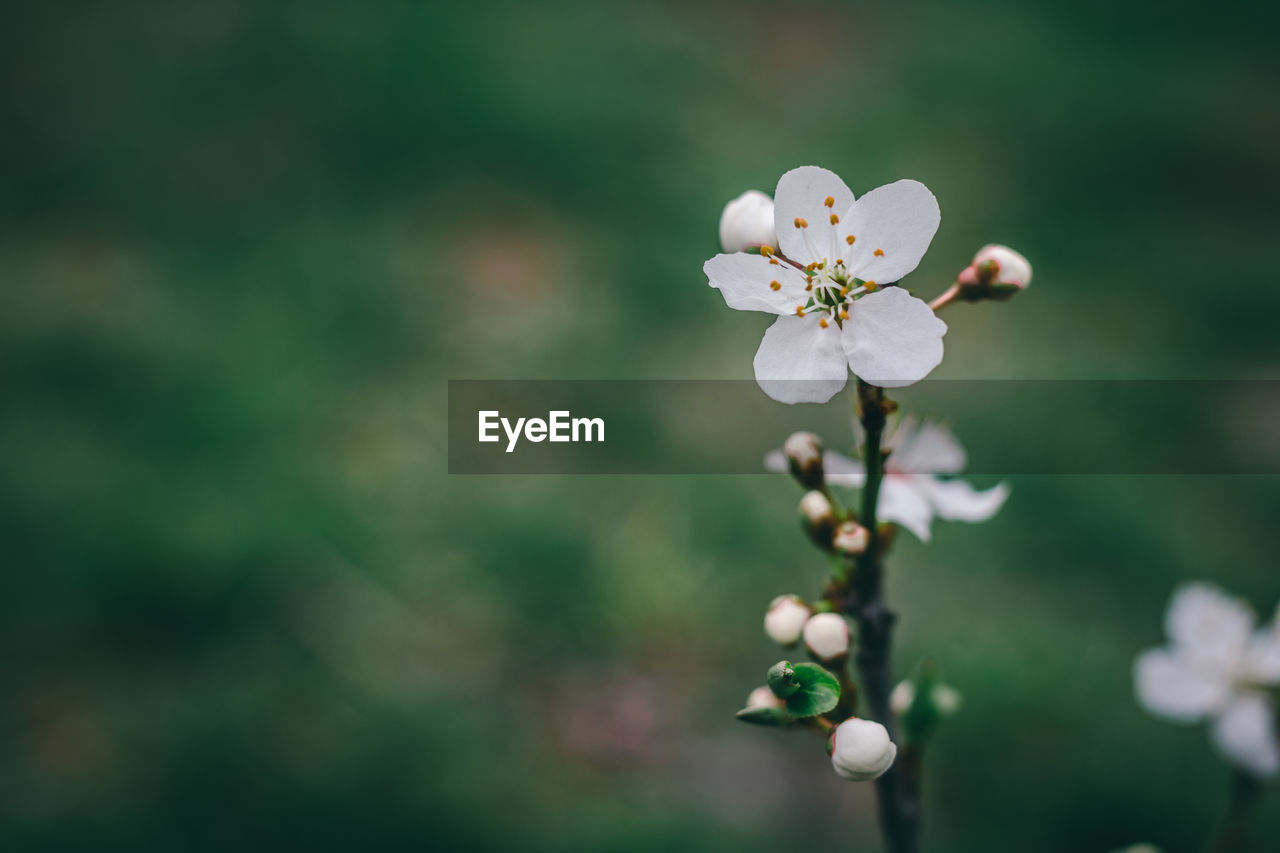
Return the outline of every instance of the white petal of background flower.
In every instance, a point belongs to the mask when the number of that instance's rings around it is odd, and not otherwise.
[[[1238,695],[1217,719],[1212,728],[1212,737],[1215,744],[1232,762],[1256,775],[1269,776],[1280,770],[1280,745],[1276,742],[1274,708],[1262,694],[1249,692]]]
[[[983,491],[977,491],[969,483],[962,480],[942,480],[933,477],[917,476],[912,478],[918,480],[917,488],[928,501],[937,516],[946,520],[974,522],[986,521],[995,515],[1006,501],[1011,490],[1007,483],[1002,483]]]
[[[851,488],[861,488],[865,482],[865,467],[861,460],[856,460],[834,451],[827,451],[824,455],[824,471],[827,482],[833,485]]]
[[[1246,650],[1242,669],[1245,677],[1258,684],[1271,685],[1280,684],[1280,633],[1273,627],[1254,632]]]
[[[929,421],[918,427],[915,418],[905,417],[892,438],[892,454],[887,464],[893,471],[911,474],[956,474],[967,466],[967,453],[947,427]]]
[[[913,180],[900,180],[868,192],[843,215],[838,227],[837,243],[851,273],[859,278],[884,285],[898,281],[916,268],[927,250],[940,222],[940,212],[935,196],[922,184]],[[850,235],[855,239],[851,245],[846,242]],[[783,230],[779,219],[779,237]]]
[[[883,387],[899,387],[912,384],[923,378],[940,363],[943,355],[943,336],[947,330],[946,324],[935,316],[929,305],[896,286],[862,297],[852,305],[850,319],[845,322],[841,334],[850,369],[868,383]]]
[[[719,290],[729,307],[739,310],[760,311],[780,315],[793,313],[808,300],[805,277],[800,271],[786,264],[772,264],[765,256],[742,253],[716,255],[704,263],[704,272],[707,276],[710,286]],[[773,282],[778,282],[779,289],[772,288]]]
[[[769,397],[784,403],[825,402],[841,390],[847,382],[848,370],[838,330],[833,323],[826,328],[821,327],[822,318],[811,315],[803,317],[780,316],[765,333],[753,362],[757,382]]]
[[[928,542],[931,538],[930,524],[934,513],[925,495],[918,489],[915,481],[925,479],[892,476],[885,478],[882,484],[877,509],[878,520],[895,522],[908,529],[923,542]]]
[[[842,217],[854,202],[854,195],[839,177],[829,170],[814,166],[805,166],[788,171],[780,178],[775,192],[774,209],[776,233],[782,253],[787,257],[802,264],[845,256],[831,253],[836,249],[837,226],[830,222],[831,215]],[[802,219],[808,227],[796,228],[796,219]],[[829,197],[834,201],[830,207],[824,203]]]
[[[1179,653],[1200,669],[1214,667],[1230,671],[1239,665],[1251,636],[1254,625],[1254,615],[1244,602],[1209,584],[1196,583],[1184,585],[1177,589],[1166,613],[1166,631]]]
[[[1224,707],[1231,693],[1230,677],[1226,671],[1201,671],[1193,668],[1167,648],[1149,649],[1139,655],[1134,664],[1135,693],[1140,704],[1151,713],[1179,722],[1196,722]]]

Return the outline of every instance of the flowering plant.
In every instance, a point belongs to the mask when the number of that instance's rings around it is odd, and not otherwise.
[[[834,773],[849,781],[875,781],[882,834],[890,851],[916,851],[919,839],[921,761],[925,744],[941,720],[960,709],[960,693],[939,680],[935,667],[926,662],[896,687],[890,660],[895,617],[884,596],[885,559],[899,525],[927,543],[934,518],[975,522],[993,517],[1010,494],[1006,483],[981,492],[954,476],[967,466],[964,448],[944,425],[896,417],[897,406],[884,391],[918,382],[941,362],[946,325],[935,313],[953,301],[1005,300],[1031,282],[1030,264],[1005,246],[985,246],[940,297],[929,303],[911,294],[900,282],[918,266],[941,221],[937,200],[922,183],[904,179],[856,197],[834,172],[812,166],[789,170],[779,181],[774,199],[753,190],[728,203],[720,221],[723,250],[703,266],[709,282],[732,308],[775,314],[753,360],[756,379],[766,394],[783,403],[825,403],[844,388],[852,371],[856,382],[853,457],[825,450],[818,435],[796,432],[764,460],[767,470],[787,472],[806,490],[798,508],[804,533],[830,559],[832,574],[812,604],[792,593],[774,598],[764,617],[765,633],[784,648],[803,648],[813,662],[778,661],[767,673],[767,684],[753,689],[738,717],[752,724],[814,730],[824,737]],[[835,489],[858,491],[860,497],[846,505]]]

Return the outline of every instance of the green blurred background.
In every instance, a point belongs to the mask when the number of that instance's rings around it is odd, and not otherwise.
[[[953,307],[942,378],[1275,378],[1280,109],[1275,13],[1262,4],[966,3],[325,4],[210,2],[28,4],[7,9],[0,58],[0,513],[6,569],[0,577],[0,847],[6,850],[797,850],[805,833],[832,849],[878,850],[871,787],[841,782],[809,737],[746,728],[731,716],[778,655],[759,630],[764,606],[778,592],[813,594],[826,566],[794,530],[795,488],[778,477],[449,477],[445,472],[446,378],[746,378],[765,317],[726,310],[701,273],[724,201],[807,162],[834,168],[859,193],[902,176],[921,179],[939,196],[944,222],[911,286],[932,295],[988,240],[1012,244],[1034,260],[1036,284],[1009,305]],[[1162,640],[1162,609],[1178,580],[1212,577],[1269,613],[1279,597],[1275,478],[1019,478],[1006,510],[985,526],[941,525],[929,547],[903,536],[892,557],[891,598],[901,612],[898,670],[930,654],[967,699],[927,756],[927,850],[1101,851],[1145,839],[1175,851],[1201,849],[1225,803],[1228,773],[1204,734],[1145,717],[1130,695],[1133,654]],[[1280,833],[1280,791],[1258,810],[1257,838]],[[1275,412],[1243,414],[1248,429],[1274,429]]]

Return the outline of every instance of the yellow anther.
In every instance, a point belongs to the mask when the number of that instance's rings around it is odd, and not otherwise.
[[[806,292],[812,291],[813,286],[811,278],[807,283],[805,289]]]
[[[839,315],[842,320],[849,320],[849,314],[847,310],[841,308]]]
[[[849,286],[845,286],[840,289],[839,293],[842,298],[848,295],[851,289]]]
[[[828,321],[825,317],[820,320],[820,327],[826,329],[829,325]]]
[[[843,259],[837,259],[836,261],[836,265],[843,265],[844,263]]]
[[[773,248],[763,244],[760,248],[760,254],[765,257],[771,257],[775,252]]]
[[[808,271],[812,271],[818,268],[819,266],[818,262],[811,262],[804,267]]]
[[[846,237],[846,242],[848,245],[852,245],[856,239],[854,235],[851,234]]]
[[[832,196],[827,196],[824,202],[824,205],[829,208],[832,208],[835,200]]]
[[[798,306],[795,310],[796,316],[800,317],[804,317],[804,306]]]
[[[770,282],[770,286],[772,290],[777,291],[781,290],[781,283],[775,280]]]
[[[872,253],[878,257],[884,257],[885,252],[881,249],[877,249]]]
[[[805,218],[799,217],[794,218],[794,226],[798,229],[807,228],[808,223]]]
[[[868,292],[873,292],[879,288],[876,282],[868,280],[864,282],[864,285],[863,285]]]
[[[838,215],[832,213],[829,218],[832,225],[838,224],[839,220]]]
[[[772,265],[778,265],[779,263],[776,258],[770,258],[768,262]]]

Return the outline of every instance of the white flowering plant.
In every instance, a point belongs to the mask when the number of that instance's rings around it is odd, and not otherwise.
[[[817,434],[796,432],[765,459],[766,470],[790,474],[804,490],[798,509],[802,530],[830,561],[831,574],[814,602],[791,593],[774,597],[763,619],[767,636],[811,662],[778,661],[768,671],[766,684],[752,691],[738,718],[753,724],[811,730],[823,735],[834,773],[849,781],[874,781],[878,798],[880,826],[887,848],[895,853],[919,849],[920,773],[923,748],[942,720],[960,709],[960,692],[941,681],[933,663],[922,663],[911,677],[896,684],[890,658],[895,617],[884,597],[885,558],[900,526],[927,543],[935,520],[985,521],[995,515],[1010,495],[1007,483],[980,492],[956,477],[968,464],[964,448],[944,425],[897,415],[897,406],[884,391],[921,381],[942,361],[946,325],[936,313],[955,301],[1006,300],[1029,284],[1032,270],[1024,257],[1006,246],[984,246],[941,295],[929,303],[911,293],[902,280],[919,265],[941,221],[937,200],[922,183],[903,179],[857,197],[834,172],[808,165],[784,173],[772,198],[755,190],[728,203],[719,222],[723,252],[704,263],[707,280],[731,308],[775,314],[752,362],[757,382],[767,395],[786,404],[828,402],[855,377],[853,456],[826,450]]]

